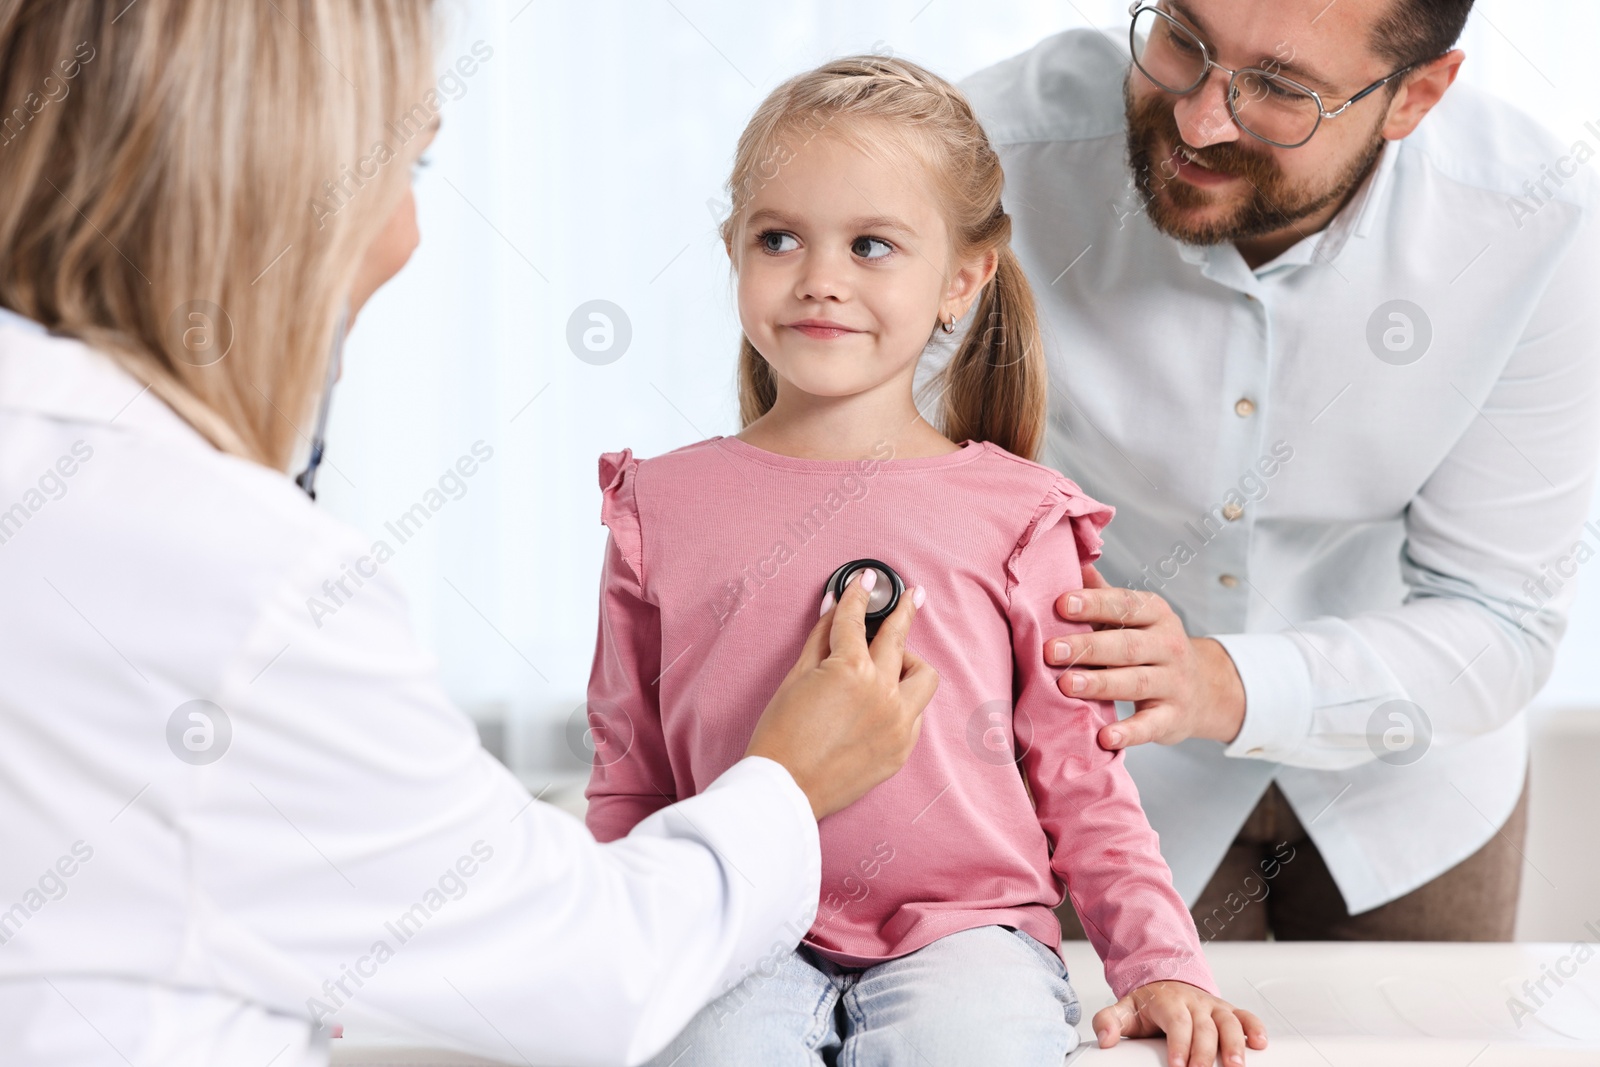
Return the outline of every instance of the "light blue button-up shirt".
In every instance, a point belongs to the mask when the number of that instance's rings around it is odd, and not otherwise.
[[[1267,784],[1275,778],[1326,861],[1353,914],[1415,889],[1479,849],[1510,813],[1523,785],[1528,747],[1523,709],[1548,677],[1581,564],[1600,549],[1600,530],[1583,525],[1600,447],[1600,228],[1600,187],[1587,160],[1600,146],[1600,122],[1582,145],[1563,144],[1507,105],[1457,85],[1411,137],[1388,145],[1375,172],[1330,225],[1253,271],[1231,244],[1194,248],[1162,235],[1148,222],[1125,162],[1125,36],[1072,30],[972,77],[964,85],[1002,158],[1017,250],[1039,299],[1053,386],[1046,460],[1117,509],[1100,569],[1112,583],[1153,590],[1169,600],[1193,635],[1215,635],[1231,654],[1245,686],[1247,714],[1235,741],[1138,746],[1127,758],[1181,894],[1193,904]]]

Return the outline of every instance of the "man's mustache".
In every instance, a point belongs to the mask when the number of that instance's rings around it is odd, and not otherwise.
[[[1200,149],[1188,146],[1176,132],[1174,126],[1173,142],[1180,154],[1210,170],[1231,176],[1253,178],[1273,172],[1273,164],[1260,156],[1232,144],[1215,145]]]
[[[1141,104],[1134,117],[1134,125],[1148,137],[1152,133],[1159,134],[1161,141],[1209,170],[1229,176],[1246,178],[1257,184],[1271,179],[1277,172],[1275,162],[1233,141],[1195,148],[1185,143],[1175,117],[1174,107],[1158,97]]]

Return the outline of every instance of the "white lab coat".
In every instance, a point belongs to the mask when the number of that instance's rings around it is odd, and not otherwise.
[[[367,539],[315,509],[286,476],[219,453],[104,355],[0,314],[0,1039],[6,1064],[308,1065],[326,1062],[328,1021],[413,1031],[420,1041],[515,1062],[575,1064],[636,1063],[660,1049],[698,1009],[774,951],[794,947],[814,918],[821,869],[816,825],[804,794],[776,762],[746,758],[702,795],[653,815],[625,839],[602,847],[573,816],[536,801],[479,744],[472,725],[441,692],[432,658],[413,636],[403,593],[382,569],[360,581],[334,614],[313,618],[306,601],[371,550]]]

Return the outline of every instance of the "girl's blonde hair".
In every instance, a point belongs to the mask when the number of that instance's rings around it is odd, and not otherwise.
[[[880,156],[922,168],[938,193],[958,264],[996,251],[999,267],[980,295],[973,320],[953,357],[927,387],[944,389],[938,415],[939,429],[953,440],[989,441],[1027,460],[1037,458],[1045,427],[1048,381],[1033,296],[1011,244],[1011,220],[1002,207],[1003,175],[999,160],[966,99],[954,86],[914,63],[891,57],[864,55],[838,59],[787,81],[763,102],[739,140],[729,186],[731,212],[721,228],[724,241],[734,247],[752,198],[809,139],[825,132],[839,134]],[[746,426],[769,410],[777,397],[773,370],[747,337],[742,337],[738,371],[741,421]],[[867,143],[859,125],[869,125],[871,134],[891,133],[887,142]]]
[[[368,247],[393,212],[410,178],[408,143],[438,110],[433,90],[433,0],[36,0],[0,0],[0,286],[0,305],[108,353],[221,450],[286,470],[318,399],[339,312]]]

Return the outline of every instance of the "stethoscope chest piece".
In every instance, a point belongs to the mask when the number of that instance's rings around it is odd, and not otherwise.
[[[850,561],[839,567],[828,580],[824,590],[833,594],[836,602],[841,597],[848,582],[860,571],[870,569],[877,572],[876,582],[870,593],[865,619],[867,641],[871,641],[875,636],[880,625],[895,609],[904,590],[903,581],[893,569],[879,560],[867,558]]]

